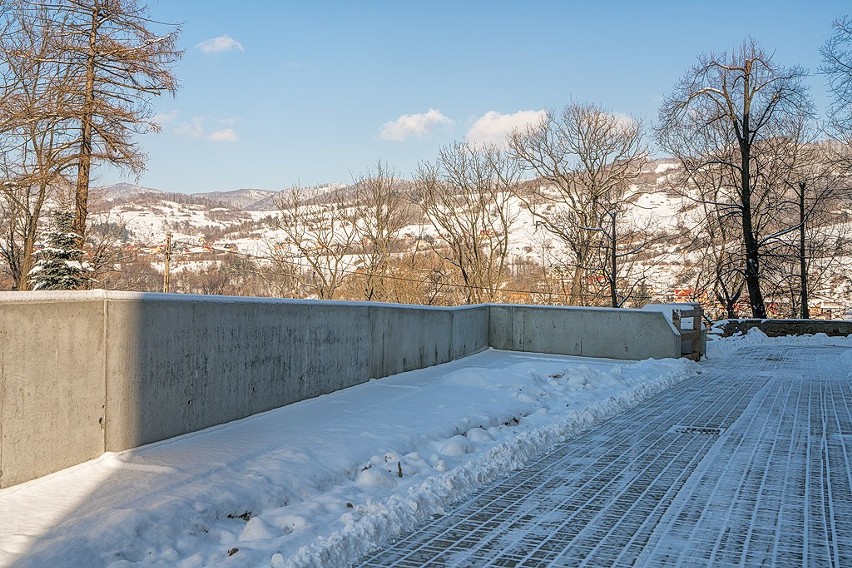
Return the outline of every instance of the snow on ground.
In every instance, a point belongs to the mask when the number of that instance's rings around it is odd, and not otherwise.
[[[332,566],[345,565],[379,544],[425,520],[489,482],[521,466],[550,447],[696,373],[697,365],[685,360],[654,360],[631,362],[490,350],[447,364],[385,378],[221,426],[122,453],[113,453],[34,481],[0,491],[0,566],[37,566]]]
[[[811,335],[775,337],[770,337],[756,327],[751,329],[746,333],[726,338],[720,338],[721,327],[725,320],[718,320],[708,335],[707,350],[707,358],[715,358],[730,357],[739,349],[745,347],[754,347],[769,344],[776,346],[794,346],[798,347],[815,346],[845,346],[852,347],[852,335],[846,337],[840,336],[829,336],[823,333]],[[843,355],[844,361],[852,364],[852,350]]]

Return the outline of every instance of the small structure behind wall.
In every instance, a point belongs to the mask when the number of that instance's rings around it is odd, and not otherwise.
[[[647,304],[641,310],[664,313],[670,319],[680,335],[681,339],[681,356],[698,362],[702,356],[706,354],[706,329],[703,324],[704,312],[700,304],[696,303],[674,303],[672,304]]]

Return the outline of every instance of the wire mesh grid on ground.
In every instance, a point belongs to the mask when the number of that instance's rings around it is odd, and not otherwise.
[[[524,469],[483,489],[451,512],[423,526],[361,561],[363,567],[489,566],[852,566],[852,387],[848,367],[836,363],[844,347],[749,347],[728,358],[704,362],[702,374],[595,428],[561,446]]]

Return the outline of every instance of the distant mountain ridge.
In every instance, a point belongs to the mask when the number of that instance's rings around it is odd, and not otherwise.
[[[146,187],[135,184],[124,182],[113,184],[114,185],[96,187],[91,190],[96,198],[108,201],[131,200],[139,196],[146,194],[162,194],[167,193],[159,189]]]
[[[228,191],[197,192],[185,194],[123,182],[115,184],[97,187],[92,189],[92,197],[108,202],[131,202],[147,196],[152,196],[165,199],[178,197],[177,201],[200,201],[214,207],[219,205],[242,211],[271,211],[277,209],[273,198],[281,192],[279,191],[250,188],[244,188]],[[346,188],[346,184],[330,183],[307,189],[308,195],[317,196]]]
[[[268,201],[271,202],[271,198],[279,192],[274,191],[249,188],[228,191],[201,192],[190,194],[194,197],[199,197],[227,204],[235,209],[248,210],[262,210],[267,208],[262,206]]]

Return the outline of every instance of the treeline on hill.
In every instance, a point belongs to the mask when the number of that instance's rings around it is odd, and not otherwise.
[[[669,245],[652,217],[638,212],[649,172],[645,169],[652,141],[679,164],[667,177],[669,193],[684,198],[682,281],[696,299],[718,303],[726,314],[809,316],[810,293],[837,283],[828,282],[852,256],[846,224],[852,167],[852,19],[842,18],[821,50],[834,104],[823,119],[816,119],[802,68],[783,66],[751,39],[727,53],[701,55],[664,100],[653,128],[593,104],[579,103],[548,111],[540,121],[512,132],[499,147],[458,143],[442,148],[405,182],[383,161],[351,186],[325,191],[298,187],[274,197],[278,213],[269,219],[267,250],[256,257],[221,251],[205,265],[176,264],[169,280],[172,291],[246,294],[444,304],[510,301],[619,306],[641,304],[652,292],[648,277]],[[74,206],[73,245],[84,251],[85,286],[158,289],[162,278],[148,254],[123,245],[120,228],[87,220],[90,164],[104,162],[134,170],[143,164],[131,136],[154,128],[147,99],[176,88],[170,69],[180,54],[174,48],[176,29],[157,35],[143,8],[131,0],[61,0],[49,3],[9,0],[0,9],[6,32],[0,39],[2,169],[0,191],[0,251],[7,288],[29,289],[37,250],[43,241],[47,200]],[[520,259],[510,253],[509,238],[521,212],[533,218],[536,228],[528,247],[537,254]],[[405,230],[415,222],[429,223],[438,238]]]

